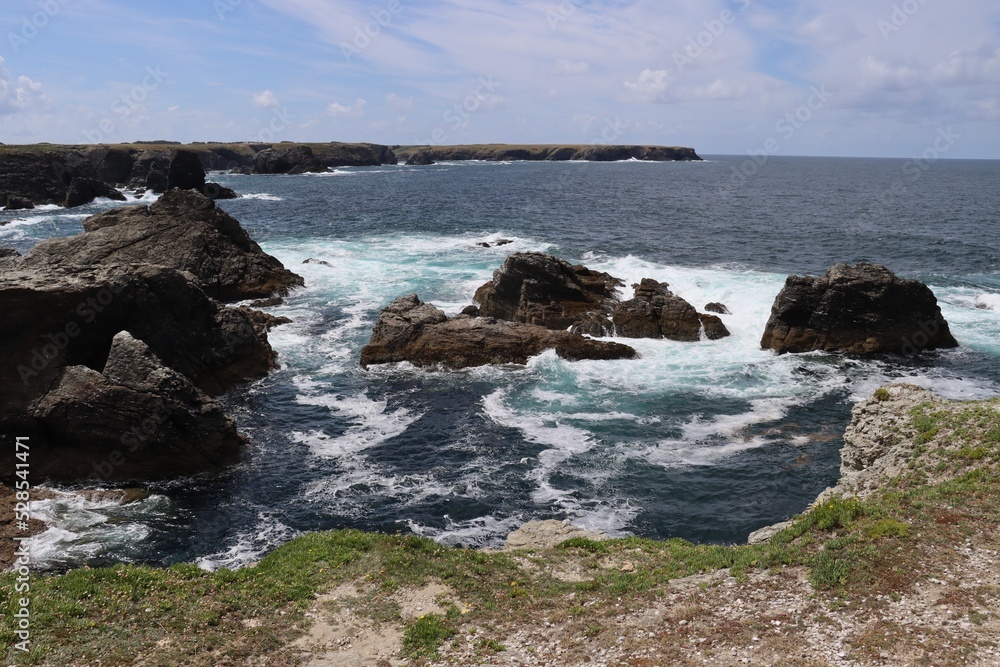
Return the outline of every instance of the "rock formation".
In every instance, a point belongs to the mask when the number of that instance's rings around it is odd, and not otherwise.
[[[262,251],[235,219],[217,207],[211,199],[194,191],[171,190],[150,206],[134,206],[118,208],[88,218],[84,223],[85,233],[72,237],[48,240],[38,244],[28,255],[34,263],[89,266],[118,264],[151,263],[190,272],[209,296],[226,302],[288,293],[288,289],[304,284],[302,278],[284,268],[280,262]]]
[[[73,208],[88,204],[101,196],[115,201],[125,201],[126,197],[103,181],[94,178],[76,177],[70,181],[63,205],[67,208]]]
[[[494,274],[492,280],[478,289],[473,299],[479,304],[481,316],[537,325],[556,330],[572,328],[574,332],[600,336],[612,332],[610,314],[617,301],[616,289],[624,284],[610,275],[570,264],[564,260],[542,253],[513,253]]]
[[[428,166],[436,164],[429,151],[420,151],[407,158],[405,164],[408,166]]]
[[[7,444],[13,436],[30,436],[34,478],[73,481],[95,475],[103,480],[158,479],[210,470],[237,460],[242,439],[218,402],[209,397],[237,384],[261,377],[276,366],[276,355],[267,340],[267,329],[286,321],[248,308],[226,307],[211,297],[230,300],[268,294],[301,284],[301,279],[259,249],[236,222],[198,192],[173,190],[152,207],[126,207],[84,220],[85,232],[73,238],[43,241],[24,257],[14,254],[0,259],[0,397],[0,441]],[[13,475],[13,446],[0,451],[0,481]]]
[[[421,154],[421,160],[446,161],[480,160],[493,161],[618,161],[634,159],[648,161],[701,161],[693,148],[684,147],[605,145],[521,145],[489,144],[484,145],[432,146],[412,146],[394,149],[397,156],[408,161]]]
[[[270,148],[262,151],[256,155],[253,166],[253,173],[260,174],[297,174],[328,171],[327,167],[314,154],[311,148],[307,146],[298,145],[293,147]]]
[[[4,210],[10,211],[13,210],[21,210],[34,209],[35,207],[31,200],[24,197],[16,196],[0,195],[0,202],[4,202]]]
[[[206,183],[206,176],[205,171],[198,157],[193,151],[179,150],[173,154],[169,167],[167,189],[195,190],[204,194]]]
[[[629,338],[662,338],[686,342],[699,341],[703,336],[712,341],[731,335],[719,317],[713,315],[699,314],[691,304],[671,292],[666,284],[649,279],[643,279],[640,284],[634,285],[635,295],[633,299],[617,305],[614,309],[612,317],[617,335]]]
[[[461,315],[451,319],[434,306],[421,302],[415,293],[397,299],[381,312],[369,344],[363,348],[361,356],[362,368],[374,364],[407,361],[419,366],[439,365],[454,369],[491,364],[525,364],[531,357],[553,348],[559,356],[571,360],[596,359],[601,360],[634,358],[636,354],[632,348],[617,343],[593,340],[567,331],[555,331],[536,325],[498,320],[490,317],[478,318]]]
[[[852,353],[894,353],[913,354],[920,351],[958,346],[931,290],[918,281],[899,278],[884,266],[862,263],[854,266],[839,264],[833,267],[821,278],[790,276],[776,299],[761,342],[762,347],[782,353],[819,350]]]
[[[615,334],[632,338],[665,338],[681,341],[699,341],[703,332],[711,340],[728,336],[729,332],[718,317],[699,313],[686,301],[670,292],[667,285],[646,278],[636,286],[635,298],[626,302],[620,302],[617,292],[624,282],[608,274],[572,264],[544,253],[516,253],[509,256],[490,282],[479,288],[474,297],[479,306],[481,316],[534,324],[557,330],[570,329],[574,332],[597,336]]]

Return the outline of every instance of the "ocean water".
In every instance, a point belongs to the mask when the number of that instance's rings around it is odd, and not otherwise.
[[[123,507],[64,494],[35,508],[53,527],[35,541],[40,566],[58,567],[125,561],[164,564],[187,560],[208,568],[239,567],[302,532],[345,527],[422,534],[452,545],[495,546],[523,521],[556,517],[608,533],[723,543],[743,541],[751,531],[799,512],[838,477],[840,446],[853,404],[887,381],[909,381],[957,399],[996,395],[1000,379],[1000,161],[940,161],[916,177],[906,161],[773,157],[750,177],[736,176],[746,158],[715,155],[703,163],[447,163],[426,167],[345,168],[321,175],[271,176],[212,175],[245,197],[222,203],[267,251],[305,277],[307,286],[270,311],[294,320],[269,336],[280,354],[281,370],[222,398],[251,441],[243,463],[225,472],[153,486],[151,498]],[[698,307],[721,300],[733,313],[723,317],[733,336],[714,342],[627,341],[641,353],[640,361],[567,362],[545,352],[524,367],[487,367],[456,372],[417,369],[405,364],[361,369],[357,360],[381,307],[410,291],[450,313],[458,312],[511,251],[542,250],[619,276],[628,286],[646,276],[660,280]],[[820,274],[836,262],[875,261],[931,285],[961,347],[908,359],[814,354],[777,356],[758,347],[770,307],[788,274]],[[0,245],[26,250],[41,239],[80,232],[83,217],[116,204],[101,201],[84,209],[0,214]],[[475,244],[502,238],[513,243],[494,249]]]

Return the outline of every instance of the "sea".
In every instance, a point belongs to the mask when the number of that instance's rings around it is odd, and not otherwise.
[[[151,485],[146,499],[124,505],[55,488],[55,498],[31,503],[33,512],[50,526],[31,543],[37,566],[51,569],[128,562],[162,565],[189,561],[210,570],[245,566],[304,532],[349,528],[426,536],[452,546],[499,547],[507,534],[528,520],[562,519],[616,536],[679,538],[701,543],[741,543],[753,530],[798,514],[839,477],[839,453],[854,404],[889,382],[911,382],[957,400],[1000,395],[1000,161],[861,159],[770,156],[763,165],[740,156],[708,156],[704,162],[466,162],[337,169],[321,174],[283,176],[212,174],[210,178],[244,195],[218,205],[236,217],[261,246],[307,282],[270,312],[293,320],[270,333],[281,369],[220,397],[249,439],[243,462],[222,472]],[[412,292],[450,314],[458,313],[511,252],[542,251],[622,278],[624,299],[642,277],[662,281],[701,310],[709,302],[724,302],[730,337],[716,341],[627,340],[640,352],[639,360],[567,362],[547,351],[523,366],[492,366],[459,371],[417,368],[407,364],[359,368],[359,356],[382,306]],[[819,275],[837,262],[875,262],[930,285],[961,347],[909,357],[857,357],[823,353],[776,355],[758,345],[773,302],[789,275]],[[120,204],[101,200],[81,209],[0,213],[0,245],[26,251],[43,239],[80,233],[84,217]]]

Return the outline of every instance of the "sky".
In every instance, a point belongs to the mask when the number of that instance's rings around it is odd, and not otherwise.
[[[1000,3],[995,0],[470,0],[130,0],[3,0],[0,9],[0,143],[112,143],[138,140],[211,141],[364,141],[389,144],[534,143],[689,145],[704,154],[806,155],[1000,159]]]

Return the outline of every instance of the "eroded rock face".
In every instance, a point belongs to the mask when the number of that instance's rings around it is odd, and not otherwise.
[[[234,218],[215,206],[211,199],[194,191],[171,190],[150,206],[123,207],[93,216],[84,221],[85,233],[72,237],[49,240],[39,244],[27,255],[32,262],[70,266],[152,263],[189,272],[208,295],[224,301],[233,301],[288,293],[289,288],[303,285],[302,278],[284,268],[280,261],[263,252]]]
[[[617,305],[613,312],[613,321],[617,335],[629,338],[659,338],[687,342],[700,341],[703,335],[711,341],[731,335],[719,318],[713,315],[701,314],[688,302],[672,293],[666,284],[649,279],[644,279],[634,287],[636,293],[633,299]]]
[[[536,325],[461,315],[451,319],[434,306],[421,302],[415,293],[397,299],[383,310],[374,329],[371,341],[362,351],[360,364],[364,367],[375,364],[407,361],[419,366],[440,366],[456,369],[492,364],[526,364],[528,359],[548,349],[554,349],[559,356],[571,360],[596,359],[630,359],[637,355],[631,347],[615,343],[594,340],[566,331],[555,331]]]
[[[195,190],[204,194],[206,183],[206,176],[204,168],[197,154],[191,151],[183,150],[178,150],[173,155],[170,162],[168,174],[168,189]]]
[[[145,343],[123,330],[113,337],[107,361],[101,372],[85,366],[68,366],[63,369],[55,385],[31,407],[30,417],[44,428],[47,438],[32,442],[34,473],[44,478],[161,479],[213,470],[238,461],[244,440],[219,403],[197,388],[185,377],[164,365]]]
[[[255,156],[253,168],[253,173],[262,174],[297,174],[328,171],[326,167],[308,146],[298,145],[286,148],[269,148],[262,151]]]
[[[473,297],[479,305],[481,316],[516,322],[529,323],[556,330],[572,328],[574,332],[600,336],[611,332],[610,314],[617,301],[616,290],[624,283],[608,274],[594,271],[582,266],[574,266],[565,261],[547,254],[528,252],[512,254],[494,274],[492,281],[479,288]]]
[[[852,266],[838,263],[821,278],[790,276],[776,299],[761,342],[762,347],[782,353],[820,350],[853,353],[891,353],[914,354],[920,351],[958,346],[930,289],[918,281],[899,278],[884,266],[863,263]]]
[[[73,208],[88,204],[101,196],[115,201],[125,201],[126,197],[103,181],[94,178],[74,177],[69,185],[64,203],[65,208]]]

